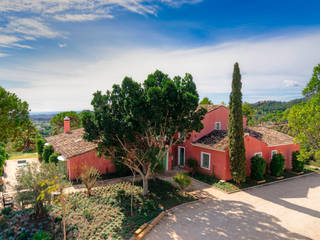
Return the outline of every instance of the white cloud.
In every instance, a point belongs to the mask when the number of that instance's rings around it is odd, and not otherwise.
[[[60,43],[57,45],[61,48],[64,48],[68,45],[65,43]]]
[[[39,38],[39,37],[48,38],[53,38],[63,35],[53,30],[45,24],[43,23],[41,19],[21,18],[12,18],[9,22],[4,29],[5,32],[13,33],[17,33],[25,35],[28,37]]]
[[[0,79],[24,80],[31,86],[27,88],[12,88],[12,90],[29,102],[32,111],[45,111],[54,110],[83,109],[90,108],[90,102],[92,98],[92,93],[99,89],[103,91],[111,88],[113,84],[120,83],[124,76],[130,76],[134,79],[141,82],[152,72],[159,69],[167,73],[172,77],[176,75],[183,75],[186,71],[192,74],[197,85],[198,91],[203,95],[210,95],[215,99],[214,94],[225,94],[230,92],[233,64],[238,60],[242,75],[244,97],[251,96],[251,101],[274,98],[284,100],[289,96],[296,95],[299,89],[285,85],[289,79],[303,87],[311,76],[313,67],[320,62],[320,50],[318,46],[320,39],[320,31],[315,31],[311,33],[273,38],[255,39],[231,42],[218,45],[198,48],[176,50],[159,48],[117,48],[111,46],[100,55],[92,59],[85,58],[81,59],[52,59],[40,60],[31,64],[27,64],[22,68],[12,67],[12,69],[0,67]]]
[[[0,57],[5,57],[9,56],[9,54],[3,53],[0,52]]]
[[[104,15],[92,14],[66,14],[64,15],[58,15],[54,16],[55,19],[59,21],[68,22],[76,22],[91,21],[95,20],[99,18],[113,18],[113,16],[112,15],[108,15],[102,14]]]
[[[298,81],[292,80],[284,80],[284,83],[286,87],[299,87],[300,85]]]

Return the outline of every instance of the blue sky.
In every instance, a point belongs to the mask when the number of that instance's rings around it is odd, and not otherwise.
[[[301,96],[301,91],[311,75],[313,67],[320,63],[320,21],[318,15],[320,1],[271,1],[261,0],[257,1],[173,0],[89,0],[12,0],[0,2],[0,85],[15,93],[28,102],[33,112],[50,111],[78,110],[90,108],[91,94],[97,90],[108,90],[115,83],[120,83],[124,76],[130,76],[141,82],[146,78],[147,74],[159,69],[173,77],[188,72],[193,75],[201,97],[208,96],[216,103],[227,102],[230,90],[232,70],[235,61],[239,62],[242,74],[244,100],[250,102],[262,100],[290,100]]]

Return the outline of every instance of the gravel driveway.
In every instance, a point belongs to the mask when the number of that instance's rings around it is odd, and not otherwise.
[[[212,240],[219,239],[230,239],[234,240],[241,239],[246,240],[253,239],[262,240],[271,239],[279,240],[290,239],[294,240],[307,239],[320,239],[320,174],[313,174],[266,186],[232,194],[226,194],[214,188],[201,189],[211,194],[211,198],[209,198],[177,207],[161,220],[159,224],[147,235],[146,239],[151,240],[179,239],[184,240],[189,240],[208,239]]]

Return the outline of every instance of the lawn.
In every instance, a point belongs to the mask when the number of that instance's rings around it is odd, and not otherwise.
[[[236,191],[257,185],[256,181],[248,177],[246,178],[246,182],[242,183],[239,187],[233,180],[227,181],[221,181],[215,177],[199,173],[197,173],[192,177],[200,181],[204,182],[224,191],[231,193]],[[284,178],[289,178],[298,176],[294,174],[287,171],[286,170],[283,174]],[[265,178],[266,182],[262,184],[273,182],[278,180],[274,178],[273,178],[269,175],[266,175]],[[305,166],[304,174],[305,173],[310,173],[318,170],[319,169],[312,168]]]
[[[23,159],[30,158],[37,158],[38,156],[38,154],[36,153],[28,153],[18,152],[14,152],[16,153],[11,153],[9,154],[9,158],[8,160],[20,159],[23,158]]]
[[[197,200],[189,194],[183,194],[169,183],[165,181],[156,179],[149,181],[149,188],[150,192],[147,197],[142,196],[142,183],[138,183],[134,186],[129,183],[121,183],[93,189],[93,196],[89,197],[84,193],[79,192],[69,195],[67,203],[68,214],[67,215],[67,230],[68,234],[67,239],[79,239],[83,240],[88,239],[130,239],[136,229],[138,229],[142,224],[151,220],[155,217],[162,211],[161,206],[166,210],[182,203]],[[57,205],[49,205],[49,218],[40,220],[45,223],[39,225],[26,216],[28,212],[24,210],[22,220],[13,213],[11,218],[6,218],[6,223],[2,228],[0,232],[0,239],[7,239],[11,236],[16,240],[22,233],[21,231],[28,229],[27,233],[29,237],[41,228],[52,233],[55,239],[62,239],[61,224],[61,208]],[[130,206],[131,198],[131,191],[133,194],[133,203],[134,214],[131,216]],[[18,216],[21,216],[21,212],[19,212]]]

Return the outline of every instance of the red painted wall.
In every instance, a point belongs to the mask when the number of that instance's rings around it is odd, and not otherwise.
[[[67,159],[67,163],[69,179],[71,180],[76,178],[76,177],[80,175],[82,167],[86,165],[94,167],[98,170],[99,170],[101,174],[111,173],[115,172],[115,168],[111,160],[106,159],[105,160],[103,156],[100,158],[98,157],[95,151],[92,151]]]

